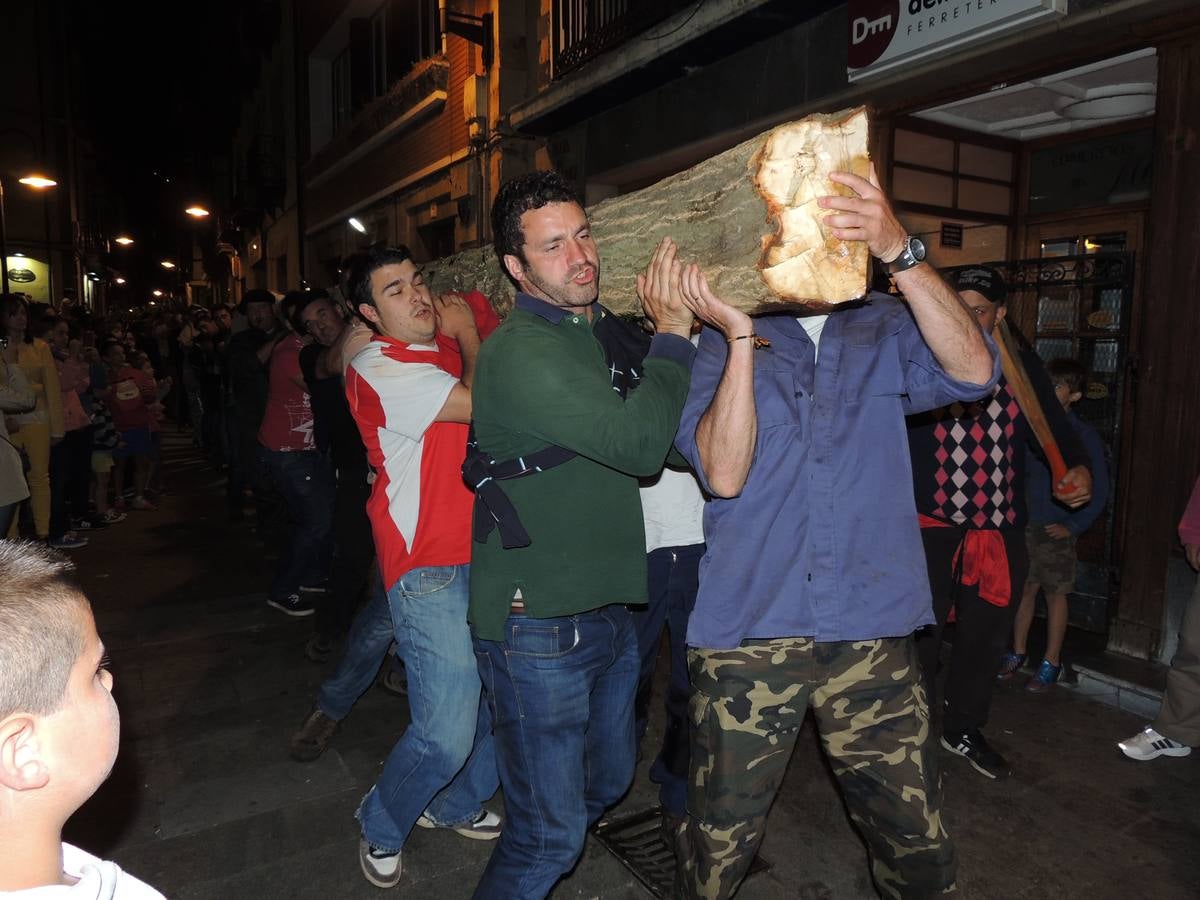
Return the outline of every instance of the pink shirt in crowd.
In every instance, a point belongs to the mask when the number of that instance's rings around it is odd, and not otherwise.
[[[1200,478],[1198,478],[1193,490],[1189,503],[1179,524],[1178,532],[1181,542],[1185,545],[1200,544]]]
[[[56,362],[61,390],[65,430],[69,432],[90,425],[90,418],[83,408],[78,394],[90,388],[90,372],[88,364],[70,357],[61,360],[56,357]]]

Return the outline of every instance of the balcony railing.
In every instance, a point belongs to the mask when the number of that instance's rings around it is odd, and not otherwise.
[[[553,46],[552,78],[557,79],[577,69],[604,52],[626,42],[680,10],[695,6],[698,0],[553,0],[551,22]]]

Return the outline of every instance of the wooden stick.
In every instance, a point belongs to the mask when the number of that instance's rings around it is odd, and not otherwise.
[[[1003,374],[1023,413],[1026,417],[1045,455],[1056,485],[1062,481],[1068,470],[1044,412],[1023,365],[1007,323],[1002,320],[996,330]]]

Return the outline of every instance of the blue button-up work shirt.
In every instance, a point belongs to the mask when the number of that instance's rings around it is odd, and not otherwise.
[[[989,394],[1000,374],[993,343],[994,370],[987,385],[957,381],[946,374],[923,339],[906,305],[877,292],[865,303],[831,312],[820,337],[819,358],[804,328],[790,315],[759,317],[754,327],[772,346],[754,351],[754,390],[759,432],[746,484],[738,498],[712,500],[706,507],[704,527],[708,550],[700,566],[700,589],[688,631],[689,646],[732,649],[744,640],[808,635],[819,641],[862,640],[905,635],[933,620],[924,552],[918,526],[904,416],[960,401],[972,401]],[[702,333],[676,445],[709,489],[695,441],[696,425],[712,400],[726,361],[727,346],[720,333],[708,328]]]

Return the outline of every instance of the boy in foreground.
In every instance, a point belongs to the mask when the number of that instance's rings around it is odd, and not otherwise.
[[[0,896],[108,898],[115,900],[161,900],[162,894],[109,863],[61,841],[65,821],[96,791],[112,770],[118,750],[119,714],[111,694],[112,678],[87,599],[70,578],[71,562],[38,544],[0,541],[0,849]]]

